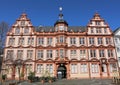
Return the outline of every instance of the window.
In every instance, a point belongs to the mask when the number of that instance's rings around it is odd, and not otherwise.
[[[32,59],[33,54],[33,50],[27,50],[27,59]]]
[[[59,26],[59,30],[62,31],[64,30],[64,26]]]
[[[80,38],[79,40],[81,41],[78,43],[82,44],[85,44],[84,38]]]
[[[94,33],[94,29],[92,27],[91,29],[91,33]]]
[[[58,50],[56,50],[56,57],[60,56],[59,55]]]
[[[44,43],[44,38],[38,38],[38,45],[43,45]]]
[[[117,52],[120,52],[120,48],[118,46],[117,48]]]
[[[118,57],[118,61],[120,62],[120,57]]]
[[[91,64],[91,67],[92,73],[98,73],[98,64],[94,63],[95,64]]]
[[[106,44],[111,44],[112,40],[111,42],[111,38],[106,38]]]
[[[47,58],[52,58],[53,57],[52,52],[52,50],[47,50]]]
[[[96,50],[90,50],[90,53],[91,57],[96,57]]]
[[[115,43],[118,44],[118,38],[115,38]]]
[[[96,28],[96,33],[102,33],[102,29],[100,28]]]
[[[115,63],[110,63],[109,68],[110,66],[110,72],[112,72],[116,70],[117,70],[116,65]]]
[[[18,50],[17,53],[17,59],[22,59],[23,55],[23,50]]]
[[[77,64],[71,64],[71,73],[73,74],[77,73],[77,69],[78,70]]]
[[[27,76],[31,70],[32,72],[32,64],[26,64],[26,70]]]
[[[80,50],[80,58],[85,58],[86,54],[86,51],[84,50]]]
[[[53,65],[51,64],[47,64],[46,69],[47,67],[47,71],[50,73],[53,73]]]
[[[24,26],[25,25],[25,21],[21,21],[21,26]]]
[[[71,50],[71,56],[76,56],[76,50]]]
[[[81,64],[81,67],[80,68],[82,73],[86,73],[87,71],[87,64]]]
[[[28,45],[33,45],[34,43],[34,38],[28,38]]]
[[[104,50],[99,50],[99,57],[104,57]]]
[[[108,57],[113,57],[113,50],[107,50],[108,54]]]
[[[102,39],[103,38],[98,38],[98,44],[103,44]]]
[[[24,45],[24,38],[19,38],[18,46],[19,45]]]
[[[70,44],[76,44],[76,38],[70,38]]]
[[[47,38],[47,43],[48,45],[52,45],[52,38]],[[42,43],[43,45],[43,40]]]
[[[44,64],[37,64],[37,73],[43,73],[44,70],[43,65]]]
[[[38,50],[37,57],[39,59],[43,58],[43,50]]]
[[[25,34],[29,33],[29,28],[25,28],[24,31]]]
[[[107,28],[104,28],[104,33],[107,33]]]
[[[94,38],[89,38],[89,44],[94,44]]]
[[[13,52],[14,54],[13,50],[8,50],[7,52],[6,59],[13,59]]]
[[[64,43],[64,36],[60,36],[60,43]]]
[[[107,69],[106,64],[102,64],[101,68],[102,72],[107,72]]]
[[[60,49],[60,57],[63,58],[64,56],[64,50],[62,49]]]
[[[15,38],[9,38],[8,46],[9,45],[14,45],[15,43]]]
[[[98,21],[95,22],[96,25],[100,25],[100,22]]]
[[[20,28],[16,28],[15,30],[15,34],[20,34]]]

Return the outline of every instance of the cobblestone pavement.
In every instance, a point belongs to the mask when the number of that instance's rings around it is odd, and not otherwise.
[[[25,81],[21,83],[15,85],[115,85],[113,84],[112,84],[112,80],[110,79],[77,79],[69,80],[63,79],[61,80],[57,80],[56,82],[50,83],[45,83],[43,84],[40,82],[28,83],[30,82]],[[10,82],[2,83],[2,85],[10,85],[8,84],[12,81],[8,81]],[[14,82],[13,80],[12,82]],[[1,85],[1,84],[0,84],[0,85]]]

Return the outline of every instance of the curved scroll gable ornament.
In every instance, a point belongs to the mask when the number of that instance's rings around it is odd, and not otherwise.
[[[106,64],[107,63],[107,59],[102,59],[99,61],[103,64]]]

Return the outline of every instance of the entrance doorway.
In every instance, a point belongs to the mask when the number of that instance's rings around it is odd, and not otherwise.
[[[66,72],[67,72],[66,68],[64,64],[60,64],[58,67],[57,72],[57,76],[59,79],[66,78]]]

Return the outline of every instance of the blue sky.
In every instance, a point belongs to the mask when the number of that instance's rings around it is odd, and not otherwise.
[[[0,21],[5,21],[10,24],[10,27],[14,22],[15,24],[15,20],[21,15],[21,13],[25,11],[30,19],[31,19],[33,25],[36,26],[42,25],[45,26],[53,26],[55,22],[58,18],[59,11],[59,7],[62,6],[63,8],[64,19],[68,22],[69,26],[86,26],[89,21],[93,16],[95,12],[98,12],[101,16],[101,17],[105,19],[105,20],[110,26],[112,30],[114,30],[119,27],[120,27],[120,0],[0,0]]]

